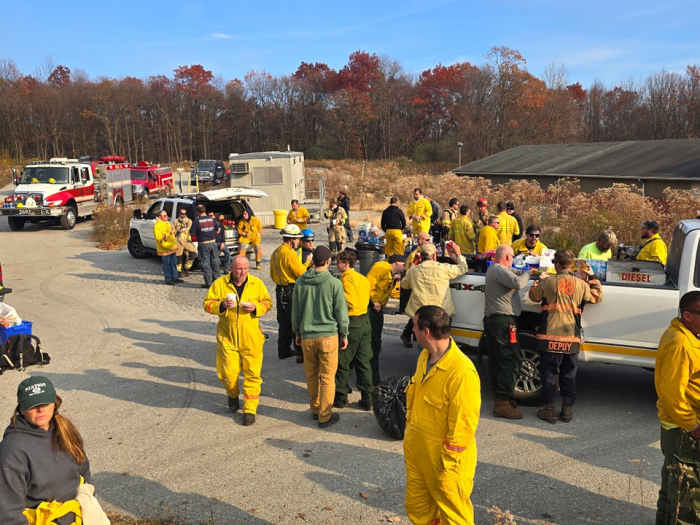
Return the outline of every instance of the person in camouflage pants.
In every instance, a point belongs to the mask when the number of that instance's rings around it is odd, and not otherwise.
[[[657,406],[658,417],[661,425],[661,449],[664,456],[661,485],[657,506],[656,525],[700,524],[700,422],[700,309],[700,291],[691,291],[682,296],[679,306],[680,315],[672,321],[660,340],[656,358],[655,385],[658,399]]]

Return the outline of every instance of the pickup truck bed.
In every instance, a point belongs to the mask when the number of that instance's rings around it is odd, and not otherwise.
[[[676,228],[666,269],[667,284],[663,286],[603,283],[603,299],[602,303],[585,305],[582,317],[584,341],[579,360],[653,368],[660,336],[677,314],[680,297],[687,292],[700,288],[700,258],[698,254],[700,235],[700,220],[681,221]],[[451,282],[451,293],[457,311],[452,320],[452,333],[456,342],[463,347],[476,347],[483,332],[485,273],[469,273]],[[520,376],[516,382],[516,395],[521,398],[536,397],[541,386],[537,366],[539,355],[535,349],[532,322],[540,311],[539,305],[529,300],[527,293],[531,285],[532,280],[520,293],[523,304],[524,314],[519,325],[523,364]]]

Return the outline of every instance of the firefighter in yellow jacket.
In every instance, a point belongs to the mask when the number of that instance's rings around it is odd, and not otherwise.
[[[248,210],[244,210],[241,219],[238,221],[237,228],[239,235],[239,254],[247,257],[247,248],[249,244],[255,247],[256,270],[260,269],[262,257],[261,241],[262,233],[262,225],[259,218],[255,216],[251,216]]]
[[[236,256],[233,261],[230,274],[220,277],[210,286],[208,294],[203,303],[204,309],[210,314],[220,316],[217,328],[217,356],[216,360],[217,376],[224,386],[228,396],[228,406],[235,413],[239,408],[239,395],[238,376],[243,369],[243,424],[247,426],[254,423],[261,389],[261,371],[263,359],[263,346],[265,339],[259,324],[259,318],[266,314],[272,307],[272,300],[262,280],[249,274],[249,260],[242,256]]]
[[[700,523],[700,475],[698,467],[700,461],[700,291],[691,291],[684,294],[679,303],[680,316],[673,319],[661,338],[657,352],[654,379],[657,396],[657,412],[661,428],[661,448],[664,458],[656,519],[657,524]]]
[[[407,403],[406,426],[404,438],[404,452],[406,472],[405,506],[407,514],[412,523],[422,525],[437,523],[456,525],[474,525],[473,508],[470,498],[476,466],[477,454],[475,435],[479,420],[481,401],[479,377],[471,360],[462,353],[450,336],[450,318],[440,306],[427,305],[420,308],[414,316],[414,333],[423,350],[419,356],[415,373],[406,389]]]
[[[505,202],[501,201],[497,203],[499,225],[497,229],[500,242],[499,244],[506,244],[510,246],[512,243],[514,236],[518,236],[521,234],[519,224],[515,217],[507,213],[507,205]]]
[[[660,236],[658,232],[660,227],[656,221],[650,220],[643,223],[641,229],[642,244],[635,260],[646,261],[651,261],[658,262],[665,266],[667,259],[667,248],[666,244]]]
[[[413,234],[417,234],[421,232],[429,233],[432,211],[432,207],[429,200],[424,197],[420,188],[415,188],[413,192],[414,201],[410,203],[407,210],[407,214],[412,222],[412,230]]]
[[[497,231],[499,226],[500,220],[498,216],[491,215],[488,220],[488,224],[482,228],[479,232],[477,250],[477,252],[481,254],[496,250],[501,243]]]
[[[469,216],[469,211],[468,206],[463,204],[459,209],[459,215],[454,218],[451,222],[448,235],[448,239],[453,241],[459,245],[463,254],[474,254],[476,246],[476,236],[473,224]]]

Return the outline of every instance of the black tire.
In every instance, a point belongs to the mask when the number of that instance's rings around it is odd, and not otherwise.
[[[541,357],[540,353],[536,350],[525,348],[520,349],[521,366],[515,380],[514,396],[518,401],[529,402],[533,402],[539,399],[542,388],[542,383],[539,366]]]
[[[70,230],[74,228],[77,221],[77,211],[74,206],[68,206],[65,212],[60,218],[60,223],[63,228],[67,230]]]
[[[24,218],[16,217],[8,217],[8,224],[11,231],[19,231],[23,229],[25,224],[25,220]]]
[[[131,230],[129,239],[127,245],[128,250],[131,256],[138,259],[144,258],[148,257],[149,253],[143,245],[139,233],[135,230]]]

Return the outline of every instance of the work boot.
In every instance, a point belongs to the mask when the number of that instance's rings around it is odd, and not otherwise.
[[[567,423],[571,421],[573,417],[573,409],[572,405],[562,404],[561,411],[559,415],[559,419],[563,422]]]
[[[494,417],[500,417],[508,419],[522,419],[522,413],[515,407],[511,404],[510,400],[496,400],[494,405],[493,412]]]
[[[372,399],[369,393],[363,392],[362,391],[361,398],[358,404],[360,409],[367,411],[373,410],[372,409]]]
[[[340,408],[341,409],[346,407],[347,403],[347,399],[339,396],[336,396],[334,400],[333,406],[336,408]]]
[[[340,418],[338,413],[333,413],[328,421],[324,422],[319,422],[319,424],[318,424],[320,428],[326,428],[338,422]]]
[[[236,396],[236,398],[228,397],[228,406],[231,411],[235,413],[235,412],[239,410],[240,406],[239,405],[239,400]]]
[[[553,404],[548,404],[543,407],[537,411],[537,417],[544,421],[546,421],[552,424],[555,424],[557,420],[555,413]]]
[[[249,426],[255,423],[255,414],[248,413],[244,413],[243,416],[243,423],[241,423],[245,426]]]

